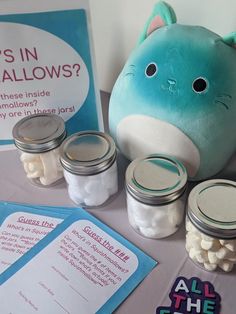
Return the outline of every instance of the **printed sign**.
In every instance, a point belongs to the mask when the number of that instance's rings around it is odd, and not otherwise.
[[[66,122],[66,127],[69,134],[82,130],[102,128],[101,110],[97,91],[95,85],[93,64],[87,15],[88,7],[77,0],[78,9],[68,10],[65,0],[65,10],[60,10],[44,12],[39,12],[35,9],[30,13],[5,14],[0,15],[0,38],[1,42],[0,51],[0,83],[1,87],[0,96],[0,150],[6,149],[6,145],[12,143],[12,128],[19,119],[32,114],[43,113],[52,113],[61,116]],[[18,3],[24,5],[24,0]]]

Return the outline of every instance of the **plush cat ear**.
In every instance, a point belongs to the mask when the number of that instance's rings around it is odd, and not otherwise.
[[[175,23],[176,23],[176,16],[174,10],[166,3],[162,1],[160,1],[155,5],[152,13],[145,26],[143,31],[140,36],[138,43],[142,43],[152,32],[161,27]]]
[[[236,48],[236,32],[233,32],[227,35],[222,38],[223,42],[227,44],[228,45],[232,46],[232,47]]]

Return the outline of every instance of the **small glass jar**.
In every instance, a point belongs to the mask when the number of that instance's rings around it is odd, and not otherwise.
[[[112,195],[116,194],[118,190],[118,181],[116,156],[117,156],[115,144],[112,138],[107,134],[96,131],[86,131],[76,133],[66,139],[61,148],[61,163],[64,169],[64,176],[68,185],[68,192],[69,196],[74,203],[83,207],[96,207],[101,205],[108,201]]]
[[[20,158],[26,174],[30,181],[36,185],[46,187],[54,185],[63,178],[63,170],[60,163],[60,153],[59,148],[61,144],[66,136],[66,132],[64,120],[59,116],[52,114],[34,114],[26,117],[17,122],[13,129],[13,136],[15,145],[19,150],[21,155]]]
[[[187,173],[185,168],[179,161],[172,157],[164,155],[155,154],[149,156],[137,159],[131,162],[126,171],[126,188],[127,202],[128,218],[131,225],[139,234],[149,238],[164,238],[176,232],[184,218],[187,180]]]
[[[214,180],[208,180],[199,184],[193,188],[189,195],[188,202],[188,206],[186,218],[186,249],[190,258],[198,265],[209,271],[220,269],[226,272],[230,272],[233,268],[236,261],[236,183],[229,180],[216,179]]]

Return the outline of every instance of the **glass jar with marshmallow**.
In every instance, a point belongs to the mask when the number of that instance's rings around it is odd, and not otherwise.
[[[127,204],[128,218],[131,225],[138,233],[148,238],[163,238],[169,236],[177,231],[184,218],[185,214],[186,189],[187,185],[187,173],[185,168],[179,161],[172,157],[164,155],[156,154],[139,158],[131,162],[126,171],[126,188]]]
[[[67,182],[68,188],[68,193],[71,200],[78,205],[85,207],[97,207],[103,205],[113,196],[118,192],[118,184],[117,163],[116,156],[117,156],[115,144],[112,138],[106,133],[95,131],[86,131],[73,134],[64,141],[61,147],[61,161],[64,171],[64,176]]]
[[[214,271],[220,269],[226,272],[232,271],[234,266],[236,263],[236,212],[235,208],[236,200],[236,183],[229,180],[213,179],[202,182],[193,188],[189,195],[188,202],[188,206],[186,220],[186,249],[191,260],[203,268],[208,271]]]
[[[20,159],[22,163],[28,179],[34,184],[43,187],[48,187],[56,184],[63,179],[63,170],[60,163],[60,155],[59,148],[66,136],[66,132],[64,120],[59,116],[52,114],[35,114],[25,117],[16,123],[13,129],[13,136],[15,145],[20,152]]]

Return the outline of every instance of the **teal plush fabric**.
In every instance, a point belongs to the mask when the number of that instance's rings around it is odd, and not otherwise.
[[[127,61],[113,88],[109,108],[109,124],[111,133],[125,156],[131,159],[138,157],[138,153],[134,156],[130,153],[132,148],[129,144],[129,135],[124,146],[117,134],[117,128],[122,125],[122,120],[130,116],[140,116],[151,117],[165,122],[175,127],[188,137],[198,150],[200,160],[196,170],[190,179],[195,180],[205,179],[214,175],[224,167],[235,151],[236,145],[236,91],[235,87],[236,81],[236,51],[234,47],[235,41],[235,33],[222,38],[209,30],[199,26],[188,26],[177,24],[173,10],[161,1],[162,13],[155,9],[155,14],[160,14],[165,24],[145,37],[148,28],[148,24],[140,38],[140,43],[135,49]],[[136,139],[135,146],[142,145],[142,131],[147,126],[141,125],[137,136],[131,136],[130,140]],[[148,149],[147,153],[159,153],[161,146]],[[159,129],[155,129],[151,134],[155,135]],[[163,18],[163,5],[166,10]],[[169,18],[165,16],[169,9]],[[163,134],[163,145],[165,141],[165,134]],[[173,138],[173,143],[180,138]],[[169,154],[168,147],[165,152]],[[188,160],[184,161],[188,164]]]

